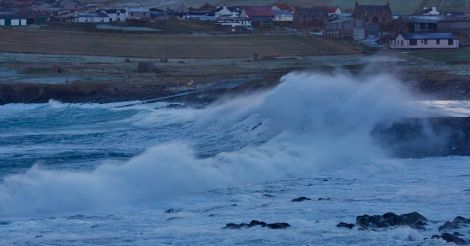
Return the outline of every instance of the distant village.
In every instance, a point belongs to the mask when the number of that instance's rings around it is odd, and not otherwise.
[[[411,15],[394,14],[389,3],[382,5],[365,5],[356,0],[354,10],[347,12],[336,6],[313,6],[305,7],[293,6],[283,3],[278,3],[271,6],[214,6],[210,4],[205,4],[197,8],[182,5],[176,8],[163,9],[125,6],[120,8],[101,8],[97,5],[81,6],[70,6],[66,9],[48,8],[48,7],[31,10],[28,6],[33,0],[26,0],[21,2],[19,7],[17,2],[0,1],[0,28],[26,28],[30,26],[45,26],[53,24],[74,25],[88,25],[107,24],[119,26],[150,26],[156,24],[163,25],[167,22],[174,20],[184,23],[196,23],[209,26],[216,26],[228,32],[237,33],[248,33],[273,30],[285,30],[291,33],[300,33],[319,36],[326,39],[345,40],[353,40],[371,47],[397,49],[437,49],[446,48],[453,49],[470,44],[470,15],[465,10],[454,12],[444,11],[434,6],[427,6]]]

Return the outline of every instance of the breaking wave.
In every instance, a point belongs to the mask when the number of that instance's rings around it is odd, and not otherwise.
[[[305,176],[325,168],[339,168],[343,166],[376,163],[386,158],[382,150],[374,143],[370,133],[377,123],[390,121],[411,115],[414,111],[409,105],[411,96],[392,75],[381,74],[360,79],[347,74],[291,73],[282,78],[282,84],[271,90],[216,103],[204,109],[179,111],[190,115],[194,123],[195,130],[205,133],[209,136],[214,132],[232,131],[238,139],[251,139],[250,144],[238,150],[223,152],[207,158],[200,158],[190,143],[174,142],[155,146],[122,164],[103,164],[90,172],[44,170],[36,165],[24,174],[7,177],[0,185],[0,216],[68,212],[92,209],[96,210],[158,200],[187,193],[204,191],[209,189],[277,179],[289,176]],[[138,116],[140,124],[151,124],[159,110]],[[220,143],[235,140],[219,138]]]

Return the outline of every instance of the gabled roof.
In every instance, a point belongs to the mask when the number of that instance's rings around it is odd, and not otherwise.
[[[364,13],[365,12],[391,12],[391,9],[389,4],[388,3],[385,5],[361,5],[357,0],[356,2],[354,12]]]
[[[329,6],[314,6],[314,8],[324,9],[326,12],[330,14],[335,13],[338,8],[339,7]]]
[[[278,3],[273,6],[275,6],[281,10],[288,11],[292,11],[292,7],[289,5],[285,3]]]
[[[405,40],[422,40],[441,39],[456,39],[457,37],[455,34],[451,33],[404,33],[406,34],[401,34]]]
[[[271,7],[267,6],[248,6],[244,8],[246,13],[249,17],[273,17],[274,15],[274,14]]]

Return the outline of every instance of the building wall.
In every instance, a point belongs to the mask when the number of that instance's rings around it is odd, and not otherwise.
[[[281,16],[276,16],[274,17],[274,21],[281,22],[293,22],[294,19],[292,15],[288,16],[283,15]]]
[[[410,40],[405,40],[401,35],[394,40],[390,40],[390,48],[395,49],[434,49],[455,48],[459,48],[459,41],[458,39],[454,39],[452,45],[449,45],[448,40],[440,40],[439,44],[437,40],[427,40],[427,42],[424,40],[417,40],[417,44],[415,45],[410,45]]]
[[[5,20],[4,19],[0,19],[0,26],[5,26]]]

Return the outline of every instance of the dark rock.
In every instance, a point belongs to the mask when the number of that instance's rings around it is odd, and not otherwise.
[[[266,226],[271,229],[285,229],[291,226],[287,223],[270,223],[272,224],[267,224]]]
[[[439,227],[439,231],[449,230],[453,230],[458,229],[465,226],[470,226],[470,219],[462,217],[463,216],[457,216],[453,221],[449,221],[445,222],[442,226]]]
[[[356,219],[356,225],[364,229],[375,228],[384,228],[394,226],[409,226],[416,229],[423,229],[426,224],[427,219],[420,214],[416,212],[406,214],[398,215],[390,212],[383,215],[375,215],[371,216],[367,215],[358,216]]]
[[[343,222],[339,222],[341,223],[337,224],[337,227],[352,229],[355,225],[353,224]]]
[[[432,239],[442,239],[444,240],[448,243],[454,243],[457,245],[465,245],[466,243],[467,242],[463,239],[455,235],[448,233],[443,233],[439,236],[440,235],[434,235],[433,234]]]
[[[269,224],[265,222],[256,220],[252,220],[249,224],[244,223],[236,224],[234,223],[230,223],[226,224],[225,229],[236,229],[249,228],[257,226],[266,227],[272,229],[285,229],[291,226],[287,223],[273,223]]]
[[[250,227],[256,226],[260,226],[264,227],[268,224],[265,222],[256,220],[252,220],[248,225]]]
[[[172,208],[165,210],[165,213],[171,214],[180,212],[183,210],[181,209],[175,209]]]
[[[458,232],[453,232],[452,235],[456,236],[460,236],[458,237],[463,236],[464,236],[464,235]]]
[[[318,198],[318,201],[329,201],[332,199],[330,198]]]
[[[308,201],[312,199],[305,197],[300,197],[296,198],[290,201],[293,202],[299,202]]]

